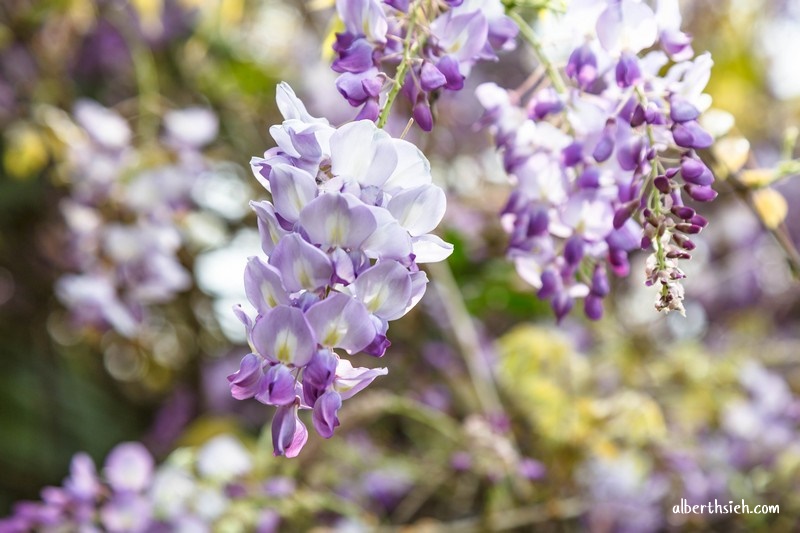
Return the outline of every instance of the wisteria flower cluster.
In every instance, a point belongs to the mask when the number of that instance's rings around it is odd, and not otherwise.
[[[205,532],[215,530],[229,520],[229,528],[267,533],[277,531],[281,517],[266,503],[288,496],[294,489],[292,481],[285,478],[262,479],[256,484],[247,481],[254,468],[254,458],[241,442],[228,435],[219,435],[197,449],[179,449],[164,463],[156,467],[154,458],[140,442],[127,442],[118,445],[109,453],[100,474],[91,458],[84,452],[76,454],[71,461],[70,473],[61,486],[43,488],[40,501],[22,501],[15,504],[11,516],[0,520],[0,533],[23,533],[31,531],[130,532]],[[242,524],[242,505],[250,505],[257,511],[249,523]],[[233,512],[237,504],[240,508],[238,513]]]
[[[442,90],[458,91],[463,88],[465,79],[477,61],[497,59],[495,51],[513,49],[518,28],[514,22],[505,15],[501,2],[496,0],[336,0],[337,10],[346,30],[337,34],[334,47],[337,57],[332,66],[334,71],[341,73],[336,83],[338,90],[353,107],[362,107],[356,119],[377,120],[381,111],[381,96],[387,92],[392,99],[400,92],[409,100],[414,120],[424,131],[431,131],[433,123],[431,103]],[[387,72],[388,68],[395,68],[393,82]]]
[[[70,196],[61,202],[61,211],[67,226],[67,260],[75,273],[65,274],[57,282],[56,293],[77,323],[103,330],[112,329],[126,337],[135,337],[147,315],[148,306],[168,302],[178,293],[191,287],[191,276],[177,258],[183,239],[176,223],[180,215],[193,208],[191,190],[207,166],[200,149],[216,137],[217,121],[212,112],[199,108],[168,112],[164,120],[164,146],[170,149],[172,161],[155,167],[143,167],[143,155],[131,144],[132,133],[126,121],[119,114],[93,101],[83,100],[75,105],[74,119],[80,128],[69,136]]]
[[[710,76],[712,61],[708,53],[694,57],[690,37],[681,31],[677,1],[660,1],[656,12],[644,2],[636,0],[576,2],[562,19],[566,27],[581,27],[579,21],[597,21],[587,33],[573,32],[573,50],[564,68],[565,80],[557,69],[550,67],[550,83],[540,83],[529,97],[487,82],[476,93],[486,111],[484,119],[489,126],[515,188],[503,212],[503,223],[510,237],[508,254],[522,277],[538,289],[539,296],[548,300],[559,320],[569,313],[577,298],[583,298],[586,316],[595,320],[603,315],[603,300],[609,291],[608,270],[621,277],[629,273],[628,253],[637,248],[653,250],[647,261],[646,284],[659,286],[656,309],[684,313],[681,259],[689,259],[695,245],[691,238],[705,227],[708,221],[684,203],[684,195],[699,203],[715,199],[712,171],[698,158],[697,150],[710,147],[714,138],[698,124],[699,113],[710,105],[710,98],[702,92]]]
[[[388,370],[356,368],[333,350],[382,356],[390,343],[386,337],[388,322],[404,316],[423,296],[428,280],[417,264],[444,260],[453,247],[430,233],[443,217],[446,203],[444,192],[431,182],[429,164],[420,151],[408,142],[392,138],[369,120],[356,121],[335,129],[324,119],[312,117],[289,86],[281,83],[276,99],[285,122],[270,129],[277,146],[251,162],[256,177],[271,194],[272,201],[253,202],[266,259],[251,257],[244,274],[247,298],[258,313],[253,320],[240,306],[235,310],[246,327],[254,353],[245,356],[238,371],[229,377],[232,394],[237,399],[251,398],[278,407],[271,426],[275,455],[296,456],[307,440],[307,429],[297,416],[298,408],[313,409],[312,423],[320,435],[329,439],[339,424],[337,413],[343,400],[352,396]]]

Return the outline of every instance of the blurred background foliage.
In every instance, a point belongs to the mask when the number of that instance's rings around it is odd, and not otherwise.
[[[225,321],[231,302],[241,301],[241,258],[256,252],[253,215],[221,221],[217,243],[189,247],[180,260],[195,273],[196,285],[160,310],[150,341],[139,345],[112,333],[75,327],[54,295],[54,282],[64,272],[64,228],[58,206],[70,184],[61,129],[78,98],[93,98],[129,119],[143,166],[162,159],[159,123],[167,111],[194,105],[209,108],[219,117],[220,134],[205,153],[211,160],[229,163],[245,199],[265,196],[249,176],[248,159],[271,146],[266,126],[276,122],[275,83],[288,79],[309,102],[311,112],[341,123],[354,114],[338,97],[320,44],[329,33],[332,10],[328,3],[285,0],[6,0],[0,9],[0,505],[3,516],[17,499],[36,498],[40,487],[62,481],[71,455],[84,449],[98,461],[120,440],[143,440],[160,460],[178,446],[196,446],[221,433],[234,433],[261,456],[266,470],[296,479],[299,489],[275,506],[299,531],[336,516],[365,525],[447,522],[454,528],[523,528],[551,521],[609,531],[620,517],[705,530],[708,517],[670,515],[670,508],[682,498],[743,498],[750,503],[781,503],[781,514],[716,517],[719,526],[790,531],[800,517],[800,364],[798,289],[780,249],[727,181],[718,182],[721,195],[688,276],[688,318],[656,315],[635,264],[631,278],[618,284],[609,314],[595,325],[573,317],[556,328],[550,313],[503,258],[505,242],[497,217],[508,189],[484,133],[473,130],[478,111],[469,90],[439,102],[439,127],[433,134],[410,133],[431,159],[437,180],[450,191],[445,237],[457,247],[449,261],[454,281],[435,271],[424,304],[392,327],[393,345],[385,363],[391,373],[344,409],[337,437],[324,443],[314,437],[297,461],[276,461],[266,456],[257,429],[271,414],[260,405],[233,405],[223,376],[235,370],[244,348]],[[800,242],[800,187],[785,163],[798,156],[791,128],[800,124],[800,76],[795,55],[800,43],[800,9],[793,1],[699,0],[682,3],[696,50],[711,50],[715,64],[709,88],[721,122],[736,119],[720,157],[730,167],[746,166],[762,197],[754,209],[769,226],[783,226],[795,243]],[[484,68],[477,79],[501,76],[512,87],[526,57],[519,50]],[[479,390],[492,380],[479,371],[494,368],[502,413]],[[183,219],[183,232],[204,232]],[[747,138],[751,151],[736,148]]]

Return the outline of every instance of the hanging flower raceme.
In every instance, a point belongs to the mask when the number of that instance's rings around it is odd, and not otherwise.
[[[111,329],[126,337],[135,337],[147,315],[148,306],[167,302],[191,285],[191,277],[177,257],[184,240],[176,224],[178,216],[195,207],[190,192],[208,166],[200,150],[216,137],[217,119],[209,110],[191,109],[170,112],[165,117],[164,147],[169,147],[173,162],[150,168],[141,168],[141,153],[131,145],[132,133],[126,121],[115,112],[93,101],[83,100],[76,105],[74,117],[78,128],[65,128],[70,174],[70,196],[62,201],[61,208],[68,230],[66,258],[74,272],[63,276],[57,282],[56,293],[77,323],[102,330]]]
[[[253,319],[240,308],[235,310],[246,326],[253,353],[243,358],[239,371],[229,377],[232,394],[237,399],[252,398],[277,408],[271,427],[275,454],[295,457],[307,440],[307,429],[297,416],[298,409],[313,409],[313,426],[325,438],[332,436],[341,404],[388,370],[355,368],[335,350],[351,354],[361,352],[380,357],[386,352],[388,322],[404,316],[422,298],[428,280],[417,264],[444,260],[453,247],[430,233],[443,217],[446,205],[444,191],[431,183],[429,163],[413,144],[389,136],[366,119],[335,128],[324,119],[312,118],[287,84],[278,86],[278,106],[285,119],[282,125],[269,129],[278,146],[251,161],[255,176],[272,195],[272,201],[253,202],[266,259],[251,257],[245,272],[246,297],[258,313]]]
[[[685,195],[697,203],[714,200],[713,175],[695,152],[710,146],[714,140],[697,122],[700,112],[710,105],[710,98],[702,92],[709,78],[712,62],[708,53],[693,58],[689,37],[680,31],[680,18],[675,1],[659,1],[658,17],[646,3],[634,0],[610,1],[581,2],[565,15],[564,24],[571,28],[577,21],[596,20],[595,29],[577,38],[564,70],[566,81],[557,78],[542,85],[523,102],[522,95],[504,90],[492,83],[481,85],[476,94],[486,110],[485,117],[515,188],[503,212],[503,222],[510,237],[508,253],[522,277],[538,289],[539,296],[549,300],[559,321],[571,310],[577,298],[583,298],[586,316],[596,320],[603,314],[603,299],[609,291],[608,270],[621,277],[629,273],[628,253],[637,248],[654,250],[647,263],[647,284],[660,286],[655,308],[683,312],[683,272],[677,262],[688,258],[695,246],[690,237],[704,229],[708,221],[683,203]]]
[[[377,120],[381,107],[380,96],[389,90],[387,68],[396,68],[395,90],[399,87],[412,106],[414,119],[424,130],[431,131],[433,122],[431,104],[436,94],[444,90],[460,90],[475,63],[482,60],[496,60],[495,50],[513,49],[518,28],[506,15],[500,0],[435,1],[429,0],[337,0],[336,6],[346,31],[337,34],[333,47],[337,57],[332,66],[334,71],[341,73],[336,83],[338,90],[353,107],[362,107],[356,119]]]

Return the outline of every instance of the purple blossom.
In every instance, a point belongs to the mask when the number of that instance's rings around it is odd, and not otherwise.
[[[69,138],[67,158],[70,171],[70,197],[61,202],[61,211],[67,226],[66,258],[71,271],[57,280],[56,293],[77,324],[101,330],[112,329],[124,337],[140,336],[150,307],[168,302],[191,286],[191,276],[177,257],[185,239],[175,225],[179,215],[197,207],[192,197],[193,188],[201,181],[199,177],[209,166],[200,149],[216,138],[217,120],[210,110],[195,108],[168,112],[164,118],[164,147],[174,153],[177,162],[146,169],[139,169],[141,154],[132,144],[132,132],[126,120],[114,111],[88,100],[80,100],[75,104],[74,117],[80,133]]]
[[[387,369],[354,368],[336,350],[350,355],[362,352],[381,357],[391,343],[387,340],[388,322],[403,317],[422,297],[428,280],[417,264],[443,260],[452,252],[452,246],[431,234],[443,217],[446,204],[444,192],[432,183],[429,164],[420,151],[408,142],[392,138],[369,121],[356,121],[334,129],[324,119],[312,118],[287,84],[278,86],[278,105],[286,121],[269,129],[278,146],[250,162],[256,179],[271,193],[271,201],[253,202],[267,259],[250,258],[243,277],[247,298],[257,313],[254,319],[237,307],[255,353],[243,357],[239,370],[228,377],[234,399],[251,398],[278,408],[272,424],[275,455],[296,456],[307,439],[307,430],[296,414],[301,409],[311,409],[314,428],[327,439],[339,424],[338,414],[341,402],[364,388]],[[381,23],[372,3],[354,3],[342,17],[367,17],[379,27]],[[377,42],[380,32],[367,28],[356,37]],[[348,39],[340,36],[339,42],[343,47]]]
[[[506,16],[501,2],[494,0],[474,0],[434,4],[424,11],[406,1],[336,0],[337,10],[346,30],[337,34],[333,49],[337,56],[331,68],[340,74],[336,84],[338,90],[353,107],[362,107],[356,120],[373,120],[378,119],[380,95],[387,91],[387,67],[397,63],[397,57],[404,54],[404,41],[408,43],[410,67],[402,83],[402,93],[410,103],[414,120],[426,132],[434,127],[431,103],[439,92],[446,90],[460,90],[475,63],[484,60],[497,60],[495,50],[513,49],[518,29],[512,20]]]
[[[707,53],[693,59],[686,35],[680,33],[680,15],[675,2],[660,2],[657,15],[646,3],[634,0],[601,0],[592,11],[576,4],[565,17],[595,16],[595,35],[578,35],[566,65],[567,84],[563,90],[543,83],[524,105],[495,84],[479,85],[476,94],[485,110],[483,122],[489,126],[507,172],[517,185],[502,213],[502,222],[510,237],[508,252],[521,277],[537,288],[539,297],[549,300],[559,321],[573,308],[576,299],[584,298],[584,313],[593,320],[602,317],[604,296],[608,293],[607,271],[626,276],[629,269],[628,254],[638,247],[654,249],[645,275],[648,284],[659,284],[657,309],[682,311],[683,291],[679,281],[685,276],[676,261],[689,258],[694,245],[690,238],[705,226],[680,218],[684,206],[681,191],[697,202],[714,200],[713,176],[695,152],[713,144],[713,138],[697,122],[700,112],[710,104],[703,92],[712,63]],[[659,74],[667,61],[666,52],[675,62],[663,76]],[[661,157],[679,155],[680,166]],[[655,44],[663,50],[643,53]]]

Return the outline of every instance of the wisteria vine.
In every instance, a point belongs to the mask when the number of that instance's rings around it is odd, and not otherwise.
[[[387,338],[388,322],[402,317],[422,299],[428,280],[417,264],[444,260],[452,251],[452,246],[431,233],[443,217],[446,204],[444,191],[431,183],[430,166],[423,154],[408,141],[392,138],[369,120],[355,121],[334,129],[325,119],[312,117],[287,84],[278,86],[277,102],[285,121],[269,130],[278,146],[251,162],[255,174],[273,200],[253,202],[266,261],[258,257],[250,258],[244,275],[247,298],[258,313],[253,319],[240,307],[235,311],[245,325],[253,352],[243,358],[239,371],[229,377],[232,394],[237,399],[253,398],[277,409],[271,425],[275,455],[296,456],[307,440],[307,429],[297,415],[298,409],[313,409],[312,422],[319,435],[329,438],[339,423],[337,414],[343,401],[361,390],[388,369],[355,368],[334,350],[338,349],[350,354],[362,352],[381,357],[391,343]]]
[[[596,30],[580,36],[563,73],[544,57],[539,39],[512,6],[507,17],[501,2],[455,2],[339,0],[336,6],[345,29],[333,43],[338,91],[354,106],[362,106],[356,120],[337,128],[311,115],[287,84],[278,86],[277,103],[285,121],[269,130],[277,146],[251,162],[255,176],[271,195],[271,201],[253,201],[266,258],[251,257],[244,276],[247,297],[257,313],[254,319],[239,306],[235,311],[246,327],[253,352],[242,359],[239,371],[228,377],[235,399],[254,399],[277,408],[271,427],[275,455],[297,456],[309,436],[297,410],[311,408],[314,427],[323,438],[332,437],[343,401],[389,370],[356,368],[336,350],[382,356],[389,345],[388,322],[402,317],[422,298],[428,280],[417,264],[444,260],[453,248],[431,233],[443,218],[446,202],[443,190],[432,184],[427,159],[415,146],[382,131],[398,94],[406,95],[412,106],[411,116],[425,131],[432,128],[431,102],[441,90],[459,90],[476,60],[497,58],[493,49],[512,49],[518,30],[540,56],[550,83],[534,80],[534,93],[521,105],[526,91],[510,92],[492,83],[480,85],[477,95],[515,188],[502,215],[510,237],[509,254],[522,277],[538,288],[538,296],[549,300],[559,321],[572,309],[576,298],[584,298],[585,315],[596,320],[603,314],[603,298],[609,293],[608,268],[618,275],[629,274],[628,254],[636,248],[653,249],[647,263],[647,285],[661,284],[656,309],[683,311],[680,259],[688,259],[694,246],[690,238],[708,223],[682,200],[682,191],[700,203],[714,199],[712,172],[699,160],[695,150],[709,147],[713,139],[696,121],[709,100],[702,94],[712,62],[707,54],[694,58],[690,37],[682,32],[675,2],[660,2],[658,17],[647,4],[634,0],[581,2],[564,16],[596,19]]]
[[[603,299],[609,292],[608,270],[621,277],[629,274],[629,253],[636,249],[653,250],[646,263],[646,284],[659,286],[655,309],[684,312],[681,260],[689,259],[696,244],[690,239],[707,225],[706,219],[684,203],[683,193],[696,202],[708,202],[716,198],[711,170],[698,158],[697,150],[710,147],[714,138],[698,124],[699,113],[710,105],[710,98],[702,92],[709,78],[712,61],[708,53],[694,57],[690,37],[680,30],[680,15],[675,0],[659,0],[657,12],[638,0],[574,2],[561,21],[568,28],[583,26],[578,21],[595,21],[584,34],[573,32],[573,49],[563,70],[566,78],[543,56],[549,81],[535,80],[533,93],[508,91],[491,82],[480,86],[476,94],[486,110],[484,121],[489,125],[515,187],[503,212],[503,223],[510,236],[508,255],[522,277],[537,289],[539,297],[549,300],[558,320],[569,314],[577,298],[583,298],[585,315],[594,320],[603,315]],[[524,37],[541,53],[541,41],[516,13]]]

